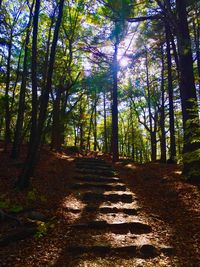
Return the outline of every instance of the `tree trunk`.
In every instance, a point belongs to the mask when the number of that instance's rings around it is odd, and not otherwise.
[[[84,119],[85,115],[84,114],[84,110],[82,106],[82,102],[80,105],[80,148],[81,150],[85,150],[85,134],[84,127],[85,129],[84,124]]]
[[[95,90],[95,94],[94,109],[94,151],[98,150],[97,149],[98,144],[97,141],[97,107],[98,99],[96,91],[96,88]]]
[[[162,163],[166,163],[166,139],[165,122],[165,93],[164,76],[164,72],[165,68],[164,61],[164,56],[163,45],[161,48],[161,59],[162,63],[161,78],[161,104],[160,119],[161,137],[161,159],[160,159]]]
[[[33,2],[30,9],[29,20],[27,27],[25,43],[24,57],[23,66],[22,80],[20,92],[19,101],[19,106],[18,110],[17,119],[15,130],[13,147],[12,149],[12,153],[11,157],[15,159],[17,159],[19,156],[20,144],[22,133],[23,123],[24,119],[25,105],[26,82],[27,80],[28,72],[27,63],[28,51],[28,47],[30,36],[31,29],[30,31],[30,29],[32,17],[32,12],[34,3]]]
[[[58,152],[59,151],[61,150],[61,117],[60,119],[61,113],[60,105],[61,103],[61,88],[58,88],[57,95],[56,93],[56,98],[53,102],[53,109],[52,126],[52,133],[51,148]]]
[[[151,159],[154,163],[155,162],[157,158],[157,146],[156,137],[156,133],[154,130],[151,134],[151,154],[152,152]]]
[[[117,60],[118,48],[118,43],[116,40],[115,46],[113,62],[113,68],[112,72],[113,76],[113,82],[112,101],[112,158],[113,162],[117,162],[119,159],[118,139],[118,64]]]
[[[94,107],[92,104],[91,109],[91,113],[90,117],[89,128],[87,140],[87,148],[89,151],[91,146],[90,145],[90,141],[92,126],[93,117],[94,111]]]
[[[174,109],[173,90],[172,71],[172,60],[171,55],[170,36],[170,30],[168,25],[166,24],[165,28],[166,32],[166,40],[167,48],[166,46],[167,52],[167,64],[168,82],[168,86],[169,104],[169,114],[170,132],[170,162],[175,162],[176,158],[176,144],[175,135],[174,116]]]
[[[104,152],[107,153],[108,151],[108,142],[107,138],[108,140],[107,135],[107,121],[106,106],[106,93],[104,88],[103,93],[103,110],[104,114],[103,112],[104,116],[103,114],[104,118]]]
[[[196,89],[195,87],[193,67],[193,61],[191,47],[191,43],[187,19],[186,0],[176,0],[177,19],[178,23],[177,41],[179,57],[180,71],[180,88],[182,108],[183,122],[184,135],[183,164],[184,164],[183,173],[189,180],[196,181],[200,182],[200,172],[199,168],[200,164],[200,150],[199,127],[199,117],[197,105]]]
[[[198,22],[198,18],[200,14],[200,12],[196,11],[195,15],[196,15],[197,24],[196,22],[195,24],[195,18],[193,22],[194,39],[196,54],[197,70],[197,72],[200,79],[200,26]],[[200,88],[200,81],[199,83],[199,90]]]
[[[11,30],[10,37],[8,45],[8,52],[7,63],[6,80],[5,98],[5,152],[7,149],[7,145],[10,143],[11,139],[11,135],[10,124],[11,118],[9,102],[9,98],[10,80],[11,62],[12,45],[12,41],[13,37],[12,28]]]
[[[151,105],[151,95],[150,90],[149,73],[148,60],[147,47],[146,50],[146,59],[145,63],[146,71],[146,75],[147,91],[147,101],[148,105],[149,119],[150,128],[149,126],[150,133],[151,145],[151,160],[154,161],[156,160],[156,146],[154,138],[155,134],[154,134],[152,118]]]
[[[49,98],[49,92],[51,91],[52,81],[53,69],[54,65],[56,48],[57,44],[58,37],[60,25],[61,23],[63,10],[64,0],[60,0],[59,7],[58,16],[55,27],[53,39],[51,48],[49,65],[46,85],[43,92],[42,91],[41,99],[40,112],[38,122],[38,127],[37,129],[35,138],[33,139],[34,143],[30,144],[30,148],[29,150],[27,159],[25,163],[25,166],[18,180],[17,185],[18,189],[23,189],[29,185],[29,179],[31,175],[32,175],[35,168],[38,153],[41,140],[42,134],[43,129],[46,116],[47,107]],[[34,24],[35,28],[37,29],[38,25],[38,17],[40,5],[40,0],[36,0],[35,19],[35,23],[37,24]],[[35,37],[37,40],[37,31],[36,29],[35,33]],[[36,74],[35,72],[34,78],[36,78]]]

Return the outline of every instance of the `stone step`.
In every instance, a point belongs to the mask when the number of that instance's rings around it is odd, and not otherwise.
[[[68,251],[73,255],[89,254],[91,255],[92,254],[96,256],[120,256],[125,255],[129,257],[146,258],[154,258],[156,257],[162,252],[160,248],[156,248],[154,245],[150,244],[145,244],[140,246],[133,244],[126,246],[112,247],[112,246],[100,244],[100,245],[87,246],[73,245],[69,247],[68,246]]]
[[[86,223],[82,223],[71,225],[71,227],[76,229],[79,230],[83,230],[83,231],[87,230],[91,231],[92,230],[99,231],[100,229],[101,233],[106,232],[111,232],[117,234],[126,234],[130,232],[130,233],[135,234],[140,234],[149,233],[152,231],[151,226],[141,222],[137,222],[119,223],[108,223],[105,221],[93,221]]]
[[[76,245],[68,247],[68,251],[74,255],[80,255],[85,253],[89,254],[102,255],[120,253],[131,253],[135,258],[136,254],[136,250],[138,248],[134,245],[130,246],[118,247],[112,247],[108,245],[107,246],[105,245],[83,246]]]
[[[78,169],[79,172],[83,174],[90,174],[99,175],[111,177],[117,175],[117,172],[108,170],[101,170],[89,168],[81,168],[83,169]]]
[[[88,163],[93,164],[97,164],[101,165],[100,164],[104,165],[111,166],[111,164],[102,159],[90,158],[76,158],[75,161],[75,163]]]
[[[123,184],[116,184],[114,185],[110,183],[104,184],[95,183],[91,183],[85,182],[87,183],[76,183],[71,186],[72,189],[81,190],[81,189],[90,190],[98,190],[107,191],[105,190],[112,191],[126,191],[126,186]]]
[[[82,169],[91,169],[101,171],[114,171],[114,169],[110,166],[104,165],[106,166],[102,165],[94,164],[96,165],[92,164],[93,165],[86,163],[76,163],[76,167]]]
[[[102,207],[96,210],[100,213],[106,214],[113,213],[119,214],[117,213],[123,213],[129,215],[136,215],[138,214],[138,210],[136,209],[120,208],[122,209],[115,207]],[[91,212],[93,208],[94,210],[94,207],[86,207],[85,211],[86,210],[87,211],[88,210],[90,211],[91,209]]]
[[[116,183],[121,182],[121,179],[116,177],[107,177],[94,175],[90,176],[92,175],[86,175],[88,176],[73,177],[77,180],[84,182],[84,181],[87,182],[92,182],[107,183]]]
[[[110,207],[100,207],[100,208],[97,206],[86,206],[84,209],[84,212],[92,213],[109,214],[120,214],[133,215],[137,215],[139,210],[139,209],[124,208]],[[81,213],[83,210],[81,209],[66,208],[65,210],[72,213]]]
[[[132,203],[133,201],[133,195],[131,194],[123,193],[123,190],[121,194],[117,193],[107,193],[106,191],[106,194],[90,192],[85,192],[82,197],[81,197],[83,201],[88,202],[93,202],[91,203],[98,202],[104,202],[109,201],[113,203],[121,202],[126,203]]]

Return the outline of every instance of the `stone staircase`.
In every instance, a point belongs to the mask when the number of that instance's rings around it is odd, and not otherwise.
[[[128,259],[149,259],[158,257],[160,255],[169,255],[173,253],[173,248],[168,246],[158,245],[155,240],[152,244],[152,239],[148,237],[152,231],[152,227],[140,219],[140,209],[137,204],[137,197],[129,190],[121,179],[117,177],[117,173],[109,164],[102,160],[91,158],[77,158],[76,162],[77,171],[81,174],[74,178],[74,183],[71,188],[73,191],[85,205],[83,209],[79,210],[71,208],[69,212],[80,213],[80,219],[70,226],[71,241],[67,248],[70,258],[69,266],[118,266],[113,260],[120,257],[123,261],[120,266],[140,266],[135,263],[130,263],[136,265],[126,265]],[[102,260],[107,259],[106,263],[94,263],[86,264],[97,258]]]

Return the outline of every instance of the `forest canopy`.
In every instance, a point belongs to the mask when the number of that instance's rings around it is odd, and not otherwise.
[[[0,136],[5,151],[9,151],[11,159],[19,159],[22,147],[27,144],[27,154],[23,169],[15,185],[21,190],[29,185],[29,179],[33,174],[42,147],[48,145],[53,151],[78,151],[85,154],[89,151],[101,152],[112,156],[113,162],[117,162],[122,157],[131,159],[135,162],[142,163],[159,160],[163,163],[182,163],[183,174],[187,180],[200,182],[200,139],[199,116],[200,82],[200,2],[193,0],[154,0],[150,1],[130,0],[43,0],[0,0]]]

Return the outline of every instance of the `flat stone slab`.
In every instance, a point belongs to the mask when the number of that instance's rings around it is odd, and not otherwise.
[[[145,244],[141,246],[138,246],[134,244],[127,246],[114,247],[104,244],[106,245],[101,244],[103,245],[86,246],[82,246],[76,245],[68,247],[68,251],[74,255],[89,254],[94,254],[100,256],[112,255],[112,256],[116,255],[120,256],[121,255],[127,255],[128,257],[147,258],[153,258],[157,257],[160,253],[160,250],[154,246],[150,244]]]
[[[133,201],[133,195],[131,194],[127,194],[123,193],[119,194],[115,193],[104,194],[100,193],[87,192],[85,193],[84,193],[82,197],[81,197],[83,201],[88,202],[102,202],[109,201],[113,203],[121,202],[126,203],[132,203]]]
[[[130,253],[134,256],[136,256],[137,246],[133,245],[132,246],[116,247],[112,247],[108,245],[103,245],[85,246],[79,246],[74,245],[69,247],[68,250],[70,253],[78,255],[86,253],[89,254],[93,254],[102,255],[120,253]]]
[[[81,190],[81,189],[90,190],[98,190],[107,191],[105,190],[110,191],[126,191],[126,186],[123,184],[116,184],[116,185],[109,183],[102,184],[96,183],[92,183],[84,182],[86,183],[81,182],[83,183],[77,183],[71,186],[72,189]]]
[[[104,170],[109,170],[114,171],[114,168],[113,170],[112,166],[100,164],[96,164],[92,163],[94,164],[86,163],[76,163],[76,167],[79,168],[84,168],[89,169],[89,168],[93,169]]]
[[[167,246],[164,245],[160,246],[160,252],[162,252],[164,254],[169,256],[174,254],[175,252],[175,251],[174,247],[170,246]]]
[[[75,161],[75,163],[83,163],[92,164],[96,164],[108,166],[111,166],[111,164],[102,159],[90,158],[76,158]]]
[[[82,169],[78,169],[79,172],[85,174],[90,174],[99,175],[111,177],[116,175],[117,173],[115,171],[105,170],[101,170],[89,168],[84,168]]]
[[[78,230],[94,230],[96,231],[101,230],[101,232],[110,232],[120,234],[125,234],[131,232],[129,233],[135,234],[139,234],[150,233],[152,230],[151,226],[148,225],[144,223],[139,222],[119,223],[108,223],[105,221],[92,221],[90,222],[71,225],[72,228],[76,228]]]
[[[92,213],[109,214],[120,214],[133,215],[137,215],[138,213],[138,209],[125,208],[109,207],[100,207],[100,208],[97,206],[86,206],[84,209],[85,212]],[[82,211],[82,209],[80,209],[66,208],[65,210],[67,211],[75,214],[83,212]]]
[[[92,206],[89,206],[85,208],[85,211],[92,212],[98,212],[104,214],[114,213],[118,214],[119,213],[123,213],[129,215],[136,215],[138,214],[138,210],[136,209],[121,208],[113,207],[102,207],[100,208]]]
[[[94,175],[90,176],[92,175],[89,175],[85,176],[75,177],[73,178],[82,182],[92,182],[107,183],[117,183],[121,181],[120,178],[114,177],[103,177]]]

